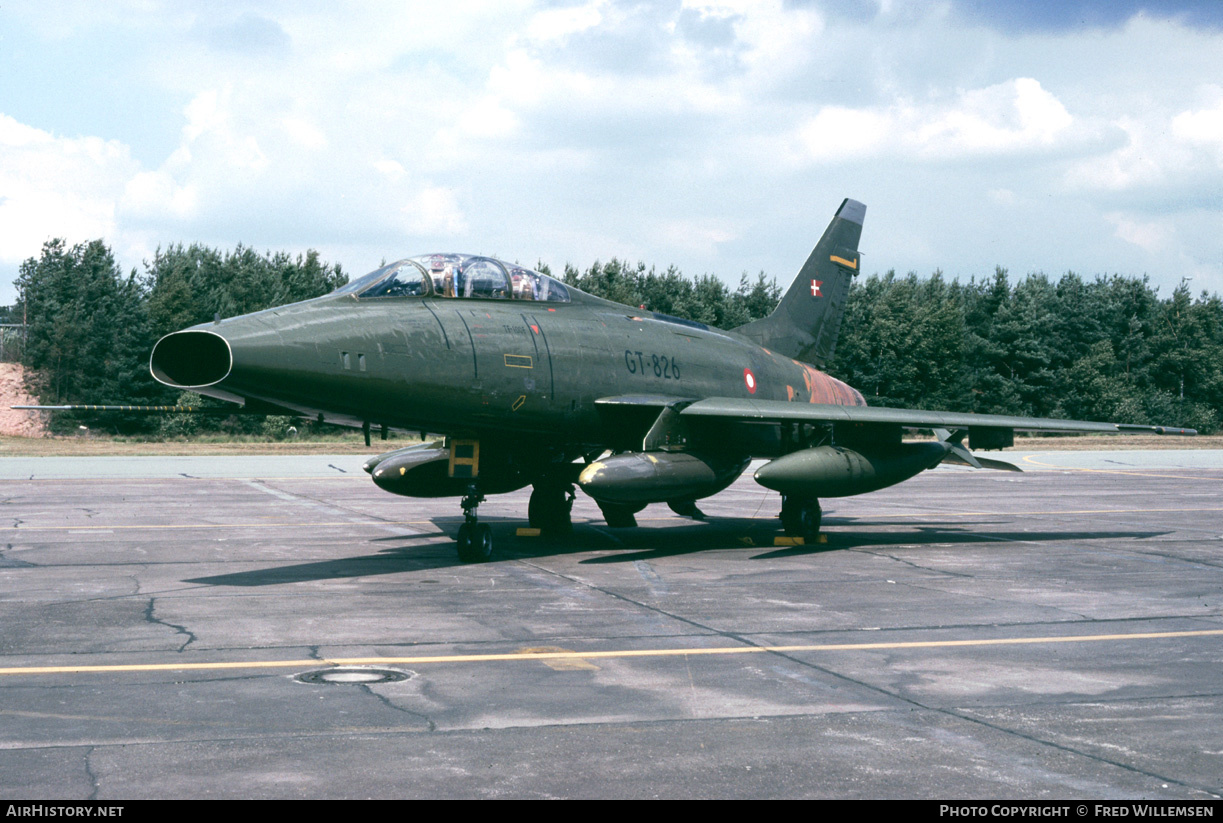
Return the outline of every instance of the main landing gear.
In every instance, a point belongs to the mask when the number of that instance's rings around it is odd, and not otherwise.
[[[489,525],[478,523],[476,508],[485,498],[483,494],[479,494],[474,484],[471,484],[461,502],[464,513],[465,521],[459,528],[457,542],[457,551],[460,561],[467,563],[484,562],[490,559],[493,545],[491,529]]]
[[[537,528],[546,536],[563,536],[572,531],[571,510],[576,495],[572,486],[548,484],[534,487],[528,506],[528,516],[531,526]],[[457,539],[457,551],[459,559],[465,563],[487,562],[491,557],[493,546],[491,527],[478,522],[477,507],[486,499],[472,483],[461,501],[465,521],[459,528]]]
[[[541,534],[545,536],[561,536],[569,534],[572,530],[571,511],[576,496],[573,487],[567,484],[562,485],[540,484],[534,487],[528,503],[528,519],[531,527],[540,529]]]
[[[787,536],[803,538],[804,543],[816,543],[819,537],[822,514],[821,508],[817,498],[794,495],[783,495],[780,517],[783,528]]]

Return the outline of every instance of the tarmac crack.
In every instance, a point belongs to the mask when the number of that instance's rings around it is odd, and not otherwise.
[[[964,573],[948,571],[922,565],[905,559],[884,551],[855,548],[853,552],[889,559],[914,569],[944,576],[968,579],[976,579],[974,575]]]
[[[376,698],[385,706],[393,711],[400,712],[422,721],[426,724],[426,730],[431,733],[437,730],[436,724],[428,715],[418,712],[413,711],[405,707],[397,705],[384,695],[374,691],[369,684],[357,684],[360,689],[365,693]]]
[[[86,799],[90,801],[96,801],[100,791],[100,785],[97,776],[92,767],[91,759],[95,748],[94,746],[88,746],[84,754],[83,762],[86,776],[90,783],[92,789],[90,794]]]
[[[195,635],[183,626],[173,624],[156,617],[155,613],[156,598],[151,597],[145,610],[144,617],[148,623],[173,629],[178,634],[188,637],[176,651],[183,652],[187,646],[196,640]]]

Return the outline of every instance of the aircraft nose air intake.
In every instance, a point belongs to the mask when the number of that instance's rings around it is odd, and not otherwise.
[[[221,336],[210,331],[188,330],[169,334],[161,339],[154,347],[150,361],[151,372],[155,379],[164,384],[175,387],[190,388],[209,386],[219,382],[229,375],[233,364],[232,353],[228,342]]]

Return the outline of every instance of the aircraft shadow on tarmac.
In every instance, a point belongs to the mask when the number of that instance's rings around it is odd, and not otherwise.
[[[754,559],[811,555],[862,548],[915,547],[926,545],[981,545],[1001,547],[1004,543],[1035,543],[1094,540],[1145,539],[1168,533],[1152,531],[1041,531],[966,530],[967,523],[924,525],[908,521],[904,528],[885,531],[840,531],[840,518],[827,518],[826,544],[774,546],[774,540],[781,533],[768,521],[739,518],[718,518],[702,523],[676,519],[677,525],[639,529],[610,530],[600,525],[576,523],[573,534],[565,538],[516,537],[513,531],[522,521],[503,521],[494,525],[499,552],[491,562],[597,551],[613,551],[582,560],[584,564],[624,563],[717,550],[744,550]],[[407,544],[386,548],[373,555],[343,558],[190,579],[182,582],[205,585],[250,587],[404,573],[465,565],[458,560],[449,538],[437,542],[438,536],[453,534],[459,521],[437,518],[439,532],[375,538],[368,542],[399,542]],[[422,538],[435,541],[420,545]]]

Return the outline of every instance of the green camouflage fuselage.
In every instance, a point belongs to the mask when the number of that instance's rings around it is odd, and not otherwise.
[[[220,398],[259,401],[330,421],[505,440],[512,437],[594,445],[614,443],[623,432],[596,407],[597,398],[648,395],[685,399],[722,397],[865,405],[860,393],[807,365],[773,353],[737,335],[627,307],[572,290],[569,303],[429,297],[362,298],[351,295],[334,295],[190,329],[223,337],[232,353],[232,367],[222,380],[195,390]]]

